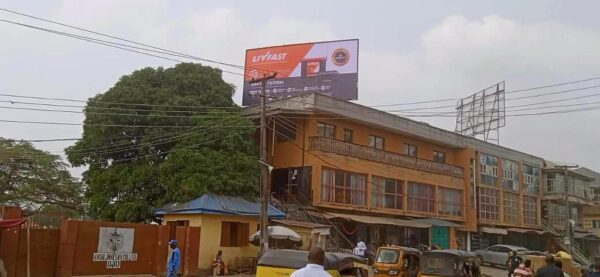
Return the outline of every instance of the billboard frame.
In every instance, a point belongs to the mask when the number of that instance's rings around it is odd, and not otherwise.
[[[456,112],[457,110],[455,132],[463,135],[482,139],[487,142],[494,142],[500,145],[500,128],[506,127],[505,92],[505,80],[494,85],[459,100],[457,103]]]

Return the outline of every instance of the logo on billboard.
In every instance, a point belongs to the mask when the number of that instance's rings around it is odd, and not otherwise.
[[[285,60],[287,53],[271,53],[270,51],[266,53],[261,55],[257,55],[253,56],[252,61],[254,63],[264,62],[275,61],[280,61]]]
[[[349,62],[350,56],[349,51],[343,48],[339,48],[334,51],[332,55],[332,60],[334,64],[338,66],[342,66]]]
[[[96,253],[93,253],[93,261],[101,261],[106,262],[106,268],[121,268],[121,261],[137,261],[137,253],[133,253],[134,228],[128,228],[101,227],[100,226],[98,242],[98,249]]]

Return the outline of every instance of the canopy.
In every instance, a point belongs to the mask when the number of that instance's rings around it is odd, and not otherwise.
[[[20,219],[1,220],[0,221],[0,228],[8,228],[18,226],[22,224],[28,220],[23,218],[22,218]]]
[[[424,218],[420,219],[414,219],[410,221],[415,222],[426,224],[429,224],[433,226],[444,227],[461,227],[461,225],[456,223],[440,219],[434,218]]]
[[[506,230],[510,232],[523,233],[521,234],[530,233],[534,233],[540,235],[547,233],[541,230],[530,229],[516,228],[507,228]]]
[[[297,233],[290,229],[282,226],[268,226],[268,232],[269,240],[285,240],[301,244],[302,238]],[[260,245],[260,231],[258,231],[249,238],[250,242],[255,245]]]
[[[484,233],[492,234],[507,235],[508,233],[509,232],[505,229],[489,227],[480,227],[480,231]]]
[[[396,218],[382,217],[369,216],[355,215],[346,214],[328,213],[333,218],[342,218],[346,219],[367,224],[373,224],[390,225],[403,227],[426,228],[430,228],[431,224],[422,223],[420,222],[416,222],[412,220],[405,220]]]

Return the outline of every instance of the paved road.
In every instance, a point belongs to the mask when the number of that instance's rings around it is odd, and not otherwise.
[[[508,275],[507,270],[496,267],[491,267],[483,266],[482,269],[482,273],[487,276],[492,277],[504,277]]]

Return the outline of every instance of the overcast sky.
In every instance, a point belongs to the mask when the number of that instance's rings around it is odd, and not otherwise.
[[[597,14],[600,4],[596,1],[482,1],[160,1],[151,0],[135,1],[0,1],[1,7],[63,22],[202,57],[243,65],[245,49],[273,45],[350,38],[360,38],[359,79],[359,104],[371,105],[463,97],[501,81],[506,81],[506,90],[513,90],[600,76],[600,18]],[[142,67],[173,66],[172,62],[87,43],[0,22],[0,93],[81,99],[106,91],[122,76]],[[508,118],[506,127],[501,130],[501,145],[556,161],[573,163],[599,170],[600,110],[585,112]],[[59,126],[0,123],[0,136],[25,139],[68,138],[81,136],[81,126]],[[0,119],[67,122],[82,122],[82,115],[17,111],[0,108]],[[518,105],[600,93],[599,88],[545,97],[508,101],[506,106]],[[0,18],[67,31],[73,31],[0,11]],[[419,120],[454,131],[454,118],[420,118]],[[600,84],[599,80],[574,85],[521,93],[523,96]],[[36,143],[38,147],[53,152],[61,152],[70,143]],[[600,96],[554,104],[592,103],[600,100]],[[242,76],[224,74],[225,79],[241,88]],[[235,95],[236,103],[241,103],[241,93]],[[531,111],[540,112],[562,108]],[[0,100],[11,100],[1,96]]]

